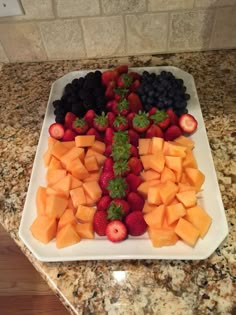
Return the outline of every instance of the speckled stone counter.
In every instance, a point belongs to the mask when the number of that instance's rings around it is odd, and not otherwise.
[[[136,314],[178,315],[203,314],[235,314],[236,308],[236,165],[236,50],[214,52],[151,56],[94,60],[12,64],[4,65],[0,73],[0,222],[60,299],[73,314],[123,314],[127,315]],[[229,227],[229,235],[212,256],[205,261],[160,261],[156,260],[112,261],[87,261],[68,263],[42,263],[36,260],[19,239],[18,231],[30,176],[51,85],[56,79],[73,70],[114,67],[117,63],[127,63],[134,66],[173,65],[189,72],[194,76],[198,92],[219,182]]]

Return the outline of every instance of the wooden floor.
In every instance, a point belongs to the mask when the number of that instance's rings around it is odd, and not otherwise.
[[[69,313],[65,308],[57,297],[53,293],[46,283],[41,277],[10,237],[9,237],[0,224],[0,313],[4,315],[68,315]]]

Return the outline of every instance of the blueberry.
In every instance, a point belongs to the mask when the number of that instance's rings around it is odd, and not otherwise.
[[[190,95],[186,93],[184,96],[185,100],[189,100],[190,99]]]

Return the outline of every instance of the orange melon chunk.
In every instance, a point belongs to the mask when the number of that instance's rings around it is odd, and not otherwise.
[[[94,239],[94,233],[93,224],[90,222],[86,222],[88,223],[80,223],[76,225],[76,230],[80,237],[84,239]]]
[[[143,165],[144,170],[149,170],[151,168],[150,165],[150,159],[151,155],[144,155],[140,156],[141,161]]]
[[[93,171],[97,171],[99,170],[99,166],[97,162],[97,160],[95,156],[86,156],[85,161],[84,159],[84,164],[86,168],[89,172]]]
[[[178,192],[181,193],[179,192],[190,191],[195,190],[195,187],[190,185],[191,184],[184,184],[180,182],[179,184],[178,182],[179,190]]]
[[[148,194],[149,184],[148,182],[144,182],[142,183],[138,186],[137,191],[145,198],[146,198]]]
[[[75,146],[78,147],[90,147],[94,144],[95,140],[95,136],[93,135],[79,135],[75,137]]]
[[[194,225],[183,218],[180,218],[175,228],[175,233],[185,242],[189,245],[192,246],[194,246],[199,238],[200,232]]]
[[[161,183],[166,183],[164,182],[170,181],[174,182],[176,181],[176,177],[174,172],[169,168],[165,166],[162,172],[161,171],[161,175],[160,179]]]
[[[90,172],[88,176],[82,180],[84,181],[82,182],[85,182],[98,181],[100,176],[100,171],[96,171],[94,172]]]
[[[97,152],[101,154],[104,154],[106,147],[105,143],[101,142],[102,141],[95,140],[95,141],[92,146],[91,148],[92,150]]]
[[[212,218],[207,214],[205,210],[203,210],[200,206],[197,206],[187,209],[187,215],[185,216],[186,220],[187,220],[193,224],[200,232],[200,235],[202,239],[206,234],[212,222]]]
[[[55,184],[60,180],[65,177],[67,172],[65,171],[67,170],[61,169],[48,169],[46,176],[46,179],[49,186],[51,186]]]
[[[43,215],[45,214],[46,200],[47,195],[46,192],[46,188],[41,186],[39,186],[36,193],[36,204],[37,214],[39,215]]]
[[[46,199],[46,204],[45,213],[48,217],[52,218],[56,218],[58,219],[61,217],[65,210],[67,206],[68,202],[68,200],[60,196],[54,195],[48,195]]]
[[[157,207],[153,211],[149,212],[144,215],[144,219],[148,226],[155,228],[161,228],[163,223],[165,212],[165,206],[163,205],[161,205]]]
[[[104,163],[106,159],[106,156],[103,155],[95,151],[90,148],[87,150],[86,157],[95,156],[96,159],[99,166],[102,166]]]
[[[57,232],[56,240],[56,244],[57,248],[62,248],[73,245],[79,242],[80,242],[81,239],[76,230],[75,226],[71,224],[67,224]]]
[[[32,234],[36,239],[45,244],[49,243],[56,235],[57,226],[55,218],[48,218],[47,216],[43,216],[39,215],[41,216],[37,216],[30,228],[30,230]]]
[[[72,190],[78,187],[82,186],[82,181],[79,180],[70,174],[67,175],[70,176],[71,180],[70,190]]]
[[[102,195],[102,191],[97,181],[90,181],[92,182],[87,182],[83,183],[83,186],[84,190],[89,197],[94,201],[96,202],[100,199]]]
[[[60,156],[61,157],[69,150],[64,144],[64,142],[57,141],[53,146],[52,149],[51,153],[53,156],[59,160],[60,160]]]
[[[166,211],[166,216],[168,225],[170,225],[174,222],[178,220],[180,218],[186,215],[186,210],[183,205],[182,203],[177,203],[172,205],[167,206]]]
[[[69,163],[68,168],[68,169],[72,175],[73,176],[78,179],[81,180],[85,179],[89,174],[88,170],[86,168],[79,158],[76,158]]]
[[[48,148],[52,148],[56,142],[57,142],[59,141],[54,138],[50,137],[48,137]]]
[[[50,162],[48,166],[49,169],[63,169],[63,167],[61,163],[58,159],[53,156],[52,155]]]
[[[156,210],[156,205],[150,204],[149,204],[147,200],[146,200],[144,204],[143,210],[142,208],[143,213],[147,213],[153,211],[155,208]]]
[[[160,187],[160,196],[163,203],[163,204],[168,205],[169,205],[174,198],[178,190],[178,186],[172,182],[170,181],[168,181]]]
[[[174,142],[181,145],[186,147],[190,149],[191,151],[194,147],[194,141],[189,138],[190,137],[186,137],[182,135],[180,136],[173,141]]]
[[[182,174],[182,157],[172,156],[165,156],[165,162],[167,167],[174,171],[175,171],[177,183],[180,179]]]
[[[205,175],[198,169],[192,168],[185,168],[185,172],[189,181],[191,185],[195,186],[197,191],[200,191],[201,187],[203,184],[205,179]]]
[[[75,217],[74,213],[72,209],[66,209],[65,211],[59,220],[58,225],[58,230],[59,230],[65,226],[65,225],[70,224],[76,224],[77,222],[76,218]]]
[[[62,196],[60,197],[66,198],[63,192],[58,191],[53,189],[54,188],[48,187],[46,188],[46,192],[48,196],[51,195]]]
[[[74,208],[76,208],[80,205],[86,205],[87,203],[87,202],[84,190],[82,186],[80,187],[78,187],[74,189],[70,190],[70,194]]]
[[[160,152],[157,152],[153,155],[150,156],[150,160],[149,161],[150,168],[160,173],[163,171],[165,163],[165,160],[164,155],[162,151],[158,151]]]
[[[178,240],[178,237],[175,232],[171,229],[163,229],[165,228],[156,229],[149,227],[148,229],[148,233],[151,240],[153,246],[156,247],[168,246],[175,245]]]
[[[159,185],[149,187],[147,196],[147,200],[149,204],[160,205],[162,202],[160,195],[160,190],[162,185],[159,184]]]
[[[69,192],[71,185],[71,177],[67,175],[53,185],[50,187],[53,189],[64,195],[64,196],[68,198],[69,196]]]
[[[183,157],[187,156],[186,155],[186,147],[175,145],[169,142],[165,142],[165,149],[164,154],[168,156]]]
[[[82,148],[73,147],[65,154],[60,158],[60,160],[63,166],[67,169],[68,169],[69,165],[74,159],[79,158],[82,162],[84,159],[84,154],[85,156],[84,149]]]
[[[176,194],[176,198],[187,208],[192,207],[196,204],[197,200],[195,191],[194,190],[191,190],[182,192]]]
[[[161,174],[153,170],[147,170],[149,171],[144,171],[140,173],[140,177],[141,176],[143,180],[148,181],[152,180],[159,179],[161,175],[159,175]]]
[[[139,145],[138,143],[139,149],[139,155],[146,155],[151,153],[152,144],[151,139],[145,138],[140,138],[139,141]]]
[[[184,168],[188,167],[193,168],[197,168],[197,163],[192,151],[189,149],[186,150],[186,155],[184,159],[183,160],[183,166]]]
[[[47,150],[43,155],[44,166],[47,167],[48,167],[51,161],[52,156],[51,153],[52,150],[48,148]]]
[[[162,151],[164,142],[164,139],[162,138],[157,137],[153,137],[151,143],[151,153],[154,154],[159,153],[157,152]]]
[[[94,215],[96,211],[96,208],[92,207],[82,206],[84,205],[79,205],[76,214],[76,218],[83,223],[90,222],[92,222]]]

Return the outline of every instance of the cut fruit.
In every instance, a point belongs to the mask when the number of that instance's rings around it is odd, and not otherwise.
[[[180,218],[177,224],[175,229],[175,233],[185,242],[189,245],[192,246],[194,246],[199,238],[200,232],[193,224],[182,218]]]
[[[50,162],[48,166],[48,169],[63,169],[63,167],[61,163],[58,159],[53,156],[52,155]]]
[[[85,149],[81,148],[74,147],[71,149],[65,154],[60,158],[60,160],[63,166],[67,169],[68,169],[70,163],[75,159],[79,158],[81,161],[81,163],[84,159],[84,154],[85,156],[84,150]]]
[[[148,213],[156,209],[156,205],[150,204],[149,204],[147,200],[146,200],[144,204],[143,211],[142,209],[143,213]]]
[[[181,157],[169,156],[165,156],[165,162],[167,167],[174,171],[175,171],[176,177],[177,182],[179,182],[182,175],[182,159]]]
[[[41,216],[37,216],[30,228],[32,234],[36,239],[45,244],[49,243],[56,235],[57,226],[55,218],[48,218],[47,216],[43,216],[39,215]]]
[[[76,230],[75,226],[71,224],[67,224],[67,225],[60,229],[57,234],[56,239],[56,244],[57,248],[62,248],[73,245],[79,242],[80,242],[81,239]]]
[[[165,166],[162,172],[161,171],[161,175],[160,182],[163,183],[164,183],[168,181],[171,181],[175,183],[176,181],[176,176],[174,172],[175,171],[173,171],[169,168]]]
[[[48,130],[51,137],[53,137],[53,138],[58,140],[63,138],[65,130],[64,131],[64,126],[62,124],[56,123],[54,123],[50,125],[49,130]]]
[[[178,191],[178,186],[172,182],[171,181],[167,181],[165,184],[161,185],[160,189],[160,193],[161,201],[162,201],[164,205],[169,205],[175,197],[175,196]]]
[[[175,245],[178,240],[178,237],[175,232],[171,229],[163,229],[165,228],[155,229],[149,226],[148,231],[148,233],[153,246],[155,247],[170,246]]]
[[[72,190],[81,186],[82,186],[82,181],[79,180],[70,174],[67,175],[70,176],[71,180],[71,183],[70,190]]]
[[[60,160],[61,157],[68,152],[69,149],[64,145],[67,142],[62,142],[58,141],[53,145],[51,153],[53,156],[59,160]]]
[[[162,151],[160,151],[150,156],[149,164],[151,169],[152,169],[160,173],[163,171],[165,163],[165,160],[164,155]]]
[[[176,194],[176,198],[187,208],[195,206],[197,201],[196,194],[195,190],[191,190],[182,192]]]
[[[74,208],[76,208],[80,205],[86,205],[87,203],[87,202],[84,190],[82,186],[80,187],[78,187],[72,190],[70,190],[70,194]]]
[[[87,223],[80,223],[76,225],[76,230],[80,237],[84,239],[94,239],[94,234],[93,223],[89,222]]]
[[[101,142],[102,141],[95,140],[95,141],[92,146],[91,148],[92,150],[97,152],[101,154],[104,154],[106,147],[105,143]]]
[[[154,154],[158,153],[158,152],[163,150],[164,139],[162,138],[157,137],[153,137],[152,139],[151,146],[151,153]]]
[[[183,131],[187,133],[191,133],[195,131],[197,129],[198,123],[196,119],[192,115],[188,114],[184,114],[180,116],[179,121],[179,125]]]
[[[78,179],[81,180],[85,179],[89,174],[88,170],[86,168],[79,158],[77,158],[75,159],[69,163],[68,168],[68,169],[73,176]]]
[[[151,139],[141,138],[139,140],[139,155],[146,155],[151,153],[152,145],[152,141]]]
[[[78,147],[90,147],[94,144],[95,140],[95,135],[79,135],[75,137],[75,146]]]
[[[85,182],[83,185],[84,190],[92,200],[96,202],[100,199],[102,195],[102,191],[97,181],[93,181],[89,182]]]
[[[45,213],[48,217],[52,218],[56,218],[58,219],[61,217],[65,210],[68,204],[68,200],[60,196],[54,195],[49,195],[48,197],[47,195],[46,202]]]
[[[149,187],[148,189],[147,200],[149,204],[152,204],[157,206],[161,204],[162,202],[160,195],[160,190],[162,186],[161,184],[157,184],[159,185]]]
[[[148,181],[153,180],[160,179],[160,175],[161,177],[160,173],[157,172],[153,170],[146,170],[148,171],[144,171],[140,173],[140,177],[141,176],[143,180]]]
[[[53,185],[50,187],[53,189],[61,194],[62,194],[67,198],[69,197],[69,193],[71,185],[71,177],[68,175],[67,175]]]
[[[48,169],[46,176],[46,181],[47,179],[48,186],[52,186],[58,182],[60,180],[65,177],[67,172],[65,171],[67,170],[61,169]]]
[[[82,182],[86,182],[97,181],[99,180],[101,169],[100,171],[90,172],[88,176],[82,180],[84,181]]]
[[[193,141],[188,137],[186,137],[182,135],[180,136],[173,141],[174,142],[183,146],[188,147],[191,151],[194,147],[194,141]]]
[[[59,220],[58,225],[58,230],[59,230],[65,226],[65,225],[70,224],[74,224],[74,226],[77,222],[76,218],[75,217],[74,213],[72,209],[66,209],[65,211]]]
[[[212,218],[207,214],[205,210],[203,210],[200,206],[197,206],[187,209],[187,214],[185,217],[185,219],[192,223],[200,232],[200,235],[202,239],[206,234],[212,222]]]
[[[86,158],[91,156],[95,156],[96,159],[99,166],[101,167],[104,163],[107,158],[107,157],[102,154],[99,153],[95,151],[90,148],[87,150],[86,157]]]
[[[200,191],[201,187],[203,184],[205,180],[205,176],[200,170],[193,168],[185,168],[185,172],[190,183],[192,185],[196,187],[196,190],[197,192]]]
[[[94,221],[93,220],[94,215],[96,211],[96,208],[92,207],[82,206],[84,205],[79,205],[76,214],[76,218],[83,223],[90,222]]]
[[[41,186],[39,186],[36,193],[36,204],[37,214],[39,215],[43,215],[45,214],[46,200],[47,195],[46,192],[46,188]]]
[[[85,161],[84,159],[84,164],[86,168],[89,172],[93,171],[97,171],[99,170],[99,166],[97,162],[97,160],[95,156],[86,156]]]
[[[166,216],[168,225],[170,225],[174,222],[178,220],[179,218],[184,217],[186,213],[186,209],[184,207],[182,203],[177,203],[175,204],[174,204],[167,206],[166,211]]]
[[[156,209],[152,211],[147,213],[144,215],[144,219],[148,226],[155,228],[161,228],[162,226],[165,214],[165,206],[163,205],[159,205],[161,206],[156,207]]]
[[[187,167],[190,168],[188,167],[193,168],[197,168],[197,164],[196,159],[195,159],[192,151],[188,149],[186,151],[186,155],[184,159],[183,160],[183,167],[185,168]]]

